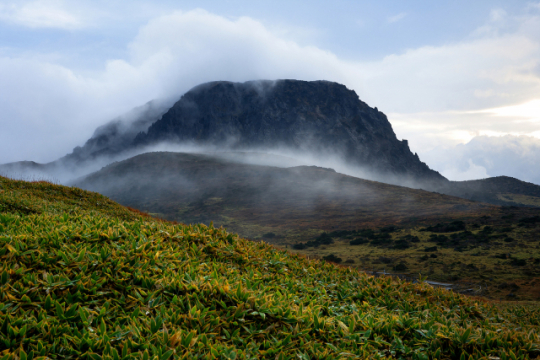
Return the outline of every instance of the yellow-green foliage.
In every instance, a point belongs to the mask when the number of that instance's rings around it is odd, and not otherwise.
[[[0,179],[2,187],[0,225],[0,359],[72,358],[103,359],[167,359],[171,358],[232,359],[318,359],[363,358],[460,359],[497,357],[501,359],[534,358],[540,356],[539,312],[536,308],[496,307],[443,290],[436,290],[423,283],[411,284],[388,278],[373,278],[351,269],[302,258],[261,243],[254,243],[213,227],[174,225],[140,217],[95,194],[59,186],[27,184]]]
[[[44,182],[31,182],[10,180],[4,177],[0,176],[0,213],[25,214],[61,214],[65,213],[72,214],[76,214],[84,212],[94,212],[100,215],[105,215],[117,217],[123,219],[136,219],[138,216],[124,207],[110,200],[106,197],[100,194],[83,190],[73,187],[67,187]]]

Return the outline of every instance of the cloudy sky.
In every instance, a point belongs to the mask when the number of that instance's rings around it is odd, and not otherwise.
[[[355,90],[362,100],[386,113],[398,137],[408,139],[411,148],[431,167],[456,180],[502,175],[509,175],[540,184],[540,171],[534,170],[540,147],[540,1],[396,1],[337,0],[333,1],[142,1],[63,0],[0,1],[0,163],[23,160],[47,162],[66,154],[89,138],[96,127],[134,107],[156,98],[177,97],[199,83],[214,80],[242,81],[256,79],[293,78],[307,80],[323,79],[342,83]]]

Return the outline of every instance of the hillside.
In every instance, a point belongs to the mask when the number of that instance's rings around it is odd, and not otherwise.
[[[141,216],[93,193],[44,183],[30,183],[0,178],[0,354],[3,359],[65,358],[114,359],[224,358],[231,359],[263,358],[267,359],[408,358],[534,358],[540,355],[540,314],[537,307],[496,306],[442,290],[436,290],[423,283],[411,284],[385,277],[374,278],[348,268],[341,268],[326,262],[308,260],[262,243],[251,242],[212,226],[198,225],[176,225]]]
[[[331,169],[309,166],[282,168],[241,163],[233,158],[233,153],[224,156],[217,154],[213,155],[161,152],[143,154],[108,166],[95,173],[73,182],[75,186],[102,193],[122,204],[153,213],[170,220],[192,223],[213,221],[245,236],[255,237],[269,231],[281,234],[294,230],[353,228],[406,223],[412,221],[486,215],[493,210],[491,206],[444,195],[361,179],[337,173]]]
[[[476,201],[499,205],[516,206],[525,206],[540,207],[540,186],[535,184],[522,181],[511,177],[501,176],[483,179],[466,181],[451,181],[445,184],[440,184],[432,189],[447,194]]]
[[[350,177],[328,169],[305,166],[282,168],[245,163],[247,154],[189,154],[160,152],[143,154],[108,166],[97,172],[75,182],[77,186],[102,193],[123,204],[152,213],[164,218],[185,223],[213,222],[250,239],[267,241],[313,258],[333,257],[351,266],[369,270],[428,275],[429,279],[453,283],[464,289],[474,289],[474,293],[492,298],[540,300],[540,245],[537,235],[540,229],[540,210],[529,208],[498,207],[449,196]],[[446,230],[419,230],[454,221],[463,222],[459,228]]]

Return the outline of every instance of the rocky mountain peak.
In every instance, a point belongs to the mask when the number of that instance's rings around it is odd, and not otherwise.
[[[406,140],[398,141],[386,116],[376,108],[372,108],[362,101],[355,92],[338,83],[323,81],[279,80],[273,81],[263,80],[238,83],[221,81],[202,84],[189,91],[178,101],[157,121],[150,126],[147,131],[139,133],[134,140],[133,146],[151,145],[165,141],[175,143],[189,143],[236,150],[254,149],[265,151],[277,149],[308,153],[314,156],[336,157],[350,165],[366,170],[370,178],[399,183],[417,181],[445,181],[444,177],[421,162],[416,154],[411,153]]]

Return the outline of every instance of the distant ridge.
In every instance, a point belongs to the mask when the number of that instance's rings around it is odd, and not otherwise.
[[[515,206],[529,206],[540,207],[540,186],[511,177],[505,176],[500,176],[483,179],[464,181],[453,181],[434,188],[435,191],[476,201],[484,202],[498,205]]]

